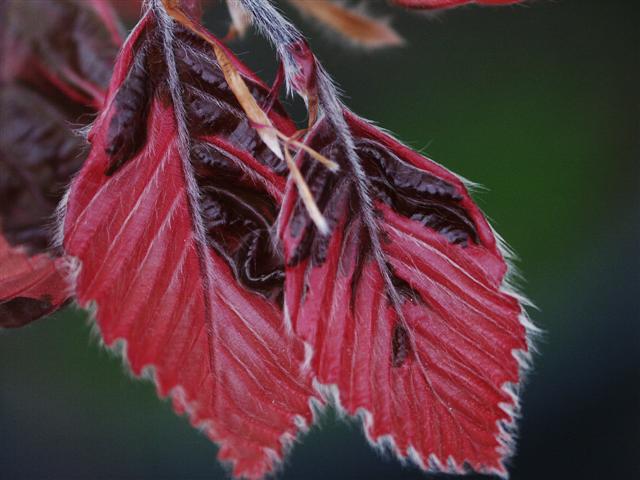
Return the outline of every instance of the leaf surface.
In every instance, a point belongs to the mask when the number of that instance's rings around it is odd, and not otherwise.
[[[12,247],[0,233],[0,328],[12,328],[21,327],[60,308],[67,300],[68,287],[64,278],[62,260],[52,258],[45,254],[30,255],[21,248]]]
[[[83,153],[83,139],[73,132],[69,125],[72,107],[66,110],[59,104],[54,103],[41,93],[20,84],[3,85],[0,91],[0,165],[2,172],[0,179],[0,225],[6,238],[14,246],[23,245],[31,252],[44,252],[49,247],[52,217],[66,185],[82,163]]]
[[[233,464],[233,475],[257,479],[272,471],[301,427],[311,421],[311,374],[300,369],[305,354],[303,344],[287,335],[282,318],[283,267],[281,255],[269,236],[282,196],[286,167],[261,140],[226,82],[209,41],[224,49],[213,36],[206,41],[172,21],[158,1],[152,4],[128,39],[116,65],[106,104],[92,130],[90,156],[71,187],[64,220],[64,247],[79,263],[76,291],[81,306],[96,305],[96,320],[106,345],[125,344],[124,352],[135,375],[152,371],[160,396],[171,396],[176,412],[188,412],[191,422],[220,445],[219,458]],[[238,68],[253,95],[261,103],[268,101],[269,90],[227,50],[226,55]],[[277,102],[269,112],[270,121],[288,135],[295,130]]]
[[[98,0],[39,1],[7,0],[4,4],[2,51],[2,81],[19,79],[42,88],[51,85],[79,104],[101,108],[105,90],[110,78],[114,58],[123,38],[123,30],[108,1]]]
[[[323,117],[306,138],[309,146],[342,166],[340,175],[320,168],[303,154],[297,160],[332,231],[330,236],[319,235],[301,204],[295,189],[290,187],[283,207],[282,232],[286,264],[285,300],[292,328],[313,350],[311,365],[317,379],[350,415],[363,415],[367,437],[373,442],[389,444],[397,455],[410,458],[426,469],[459,473],[469,470],[506,475],[503,460],[511,453],[513,416],[518,407],[516,389],[521,379],[521,361],[528,353],[523,307],[504,281],[507,268],[496,237],[458,177],[406,147],[347,110],[343,113],[354,149],[352,154],[329,120]]]
[[[119,43],[121,28],[107,0],[52,2],[34,2],[7,0],[0,4],[2,33],[0,51],[0,217],[3,263],[0,269],[0,297],[3,303],[0,309],[0,322],[4,325],[21,326],[64,305],[70,292],[62,280],[60,252],[51,250],[54,211],[72,177],[80,167],[86,153],[83,139],[73,130],[87,124],[95,108],[102,103]]]

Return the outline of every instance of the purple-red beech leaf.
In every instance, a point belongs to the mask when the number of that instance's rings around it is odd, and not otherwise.
[[[408,8],[431,10],[451,8],[466,5],[473,4],[489,6],[508,5],[521,3],[525,0],[391,0],[396,4]]]
[[[83,156],[83,139],[73,132],[70,123],[80,109],[72,103],[50,99],[34,89],[17,83],[3,84],[0,90],[0,167],[2,171],[0,178],[0,227],[12,246],[23,245],[31,252],[43,252],[49,247],[52,218],[58,202],[71,177],[81,167]]]
[[[62,306],[70,293],[58,272],[63,261],[58,254],[50,250],[54,211],[72,177],[80,167],[86,153],[83,139],[72,130],[85,125],[102,102],[117,50],[120,28],[107,0],[44,2],[6,0],[0,4],[2,33],[0,48],[0,230],[3,263],[0,267],[0,324],[18,326],[25,324]]]
[[[110,77],[115,55],[122,41],[123,30],[108,1],[99,0],[38,1],[6,0],[2,8],[4,12],[2,46],[2,81],[19,79],[41,86],[47,83],[52,84],[77,103],[100,108],[104,97],[104,92]]]
[[[270,235],[282,197],[286,166],[265,146],[227,84],[209,41],[224,49],[213,36],[205,41],[170,18],[161,2],[152,2],[120,52],[105,104],[90,133],[91,153],[70,189],[64,219],[64,250],[77,262],[76,295],[80,305],[95,308],[95,318],[106,346],[123,345],[124,354],[134,374],[151,373],[161,396],[170,396],[176,411],[189,413],[190,421],[220,446],[219,459],[232,463],[234,476],[259,479],[273,470],[300,429],[312,420],[310,401],[313,396],[310,372],[300,369],[305,357],[304,344],[286,333],[282,309],[283,272],[282,257]],[[268,100],[269,89],[225,50],[260,104]],[[268,114],[273,124],[288,135],[295,129],[276,102]]]
[[[339,165],[339,173],[326,169],[302,149],[295,160],[316,204],[327,223],[329,232],[319,232],[293,181],[289,180],[278,223],[278,232],[283,244],[285,265],[285,320],[289,329],[305,342],[316,388],[349,414],[362,417],[367,435],[374,444],[388,445],[397,456],[410,459],[426,470],[463,473],[469,470],[508,476],[504,461],[513,453],[515,417],[519,408],[518,392],[530,356],[529,333],[535,331],[526,318],[525,302],[508,283],[508,267],[498,238],[470,196],[462,179],[407,147],[346,109],[340,100],[335,86],[298,32],[270,6],[243,0],[259,27],[278,48],[287,84],[317,109],[303,138],[309,148]]]
[[[68,289],[63,270],[62,259],[54,259],[45,254],[30,255],[21,248],[11,246],[0,233],[0,328],[14,328],[23,326],[60,308],[66,301],[68,297]]]
[[[19,327],[50,313],[64,304],[69,292],[59,270],[62,260],[48,255],[52,217],[64,188],[81,163],[82,140],[72,132],[67,124],[67,113],[34,91],[16,83],[0,87],[0,327]]]
[[[72,292],[81,306],[92,308],[106,346],[119,347],[135,375],[151,375],[160,394],[220,446],[219,458],[232,464],[234,476],[259,479],[272,472],[299,431],[312,421],[312,404],[319,394],[333,399],[349,414],[362,416],[368,438],[427,469],[459,473],[469,470],[506,475],[504,461],[512,452],[512,429],[518,406],[518,389],[530,354],[523,301],[508,287],[508,267],[497,238],[458,177],[343,108],[328,77],[295,29],[282,20],[268,2],[241,0],[239,4],[274,42],[282,59],[282,78],[308,101],[309,129],[298,133],[277,100],[277,87],[270,90],[197,22],[199,0],[148,0],[142,18],[122,47],[112,76],[112,65],[123,34],[107,0],[71,0],[63,2],[1,2],[2,26],[0,163],[7,174],[0,179],[0,327],[19,327],[64,305]],[[100,109],[90,132],[90,153],[61,206],[61,239],[66,258],[49,249],[49,222],[62,188],[84,161],[83,142],[72,131]],[[437,9],[473,3],[488,5],[519,3],[513,0],[394,0],[409,8]],[[301,198],[293,175],[286,181],[288,155],[278,155],[280,141],[300,149],[294,167],[306,197]],[[321,233],[308,212],[312,203],[329,232]],[[327,1],[320,16],[332,25],[331,7]],[[138,0],[126,0],[119,5],[138,7]],[[340,173],[325,167],[334,162]],[[353,34],[353,16],[346,28]]]
[[[293,187],[289,187],[283,206],[281,230],[286,262],[285,304],[292,329],[312,348],[311,366],[316,378],[350,415],[362,414],[367,436],[375,444],[388,444],[399,457],[410,458],[425,469],[460,473],[469,470],[506,475],[504,460],[512,451],[511,429],[518,406],[516,391],[528,349],[523,307],[504,281],[507,268],[496,237],[460,179],[432,161],[417,154],[347,110],[343,113],[355,151],[352,155],[331,122],[323,116],[307,136],[309,146],[342,166],[338,175],[319,167],[302,152],[297,160],[332,231],[329,236],[318,235]]]

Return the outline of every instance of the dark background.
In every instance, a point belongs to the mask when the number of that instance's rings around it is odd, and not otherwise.
[[[640,313],[638,305],[640,294],[640,142],[640,9],[636,0],[537,0],[527,6],[490,9],[466,8],[431,18],[394,11],[394,23],[409,42],[405,48],[372,53],[346,48],[325,32],[300,22],[322,61],[345,91],[348,106],[395,133],[398,137],[458,173],[489,188],[475,197],[498,229],[520,255],[519,267],[527,280],[522,287],[541,309],[530,313],[545,333],[524,394],[519,446],[511,467],[512,479],[640,479]],[[172,412],[168,403],[158,401],[150,383],[133,381],[123,372],[120,361],[101,349],[80,312],[68,310],[22,330],[0,335],[0,478],[5,479],[213,479],[228,477],[215,458],[216,448]],[[422,479],[425,475],[369,448],[358,426],[337,422],[330,413],[295,448],[279,479]],[[268,79],[273,76],[272,54],[254,38],[233,47]],[[221,16],[210,16],[213,29],[223,30]],[[390,12],[381,2],[373,2],[372,10]]]

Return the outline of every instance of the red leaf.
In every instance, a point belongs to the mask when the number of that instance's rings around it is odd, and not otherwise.
[[[62,305],[67,299],[67,286],[62,273],[62,259],[53,259],[45,254],[38,254],[30,257],[23,249],[11,247],[0,233],[0,328],[11,328],[20,327],[54,311]]]
[[[283,208],[282,234],[287,262],[285,300],[292,327],[313,349],[311,364],[319,382],[329,388],[349,415],[363,414],[367,436],[372,442],[391,444],[396,455],[411,458],[425,469],[459,472],[469,469],[506,476],[503,460],[511,453],[512,439],[509,432],[518,403],[515,391],[521,379],[521,361],[528,353],[523,307],[505,282],[506,265],[495,236],[459,178],[354,115],[346,111],[347,132],[338,133],[328,117],[322,118],[307,138],[308,145],[341,165],[341,173],[333,174],[303,155],[299,160],[315,199],[333,230],[327,238],[317,233],[293,187],[289,188]],[[354,149],[352,154],[343,139],[352,135]]]
[[[524,0],[391,0],[395,3],[406,8],[425,9],[427,10],[451,8],[470,4],[474,4],[492,6],[517,4],[522,2]]]
[[[96,305],[96,321],[108,347],[123,341],[125,354],[135,375],[152,371],[160,396],[171,396],[177,412],[188,412],[192,423],[220,445],[219,458],[234,463],[233,475],[257,479],[271,472],[302,425],[312,421],[310,373],[299,370],[305,355],[303,343],[287,335],[282,319],[282,260],[269,235],[281,197],[286,168],[261,141],[224,79],[210,45],[171,20],[158,1],[151,6],[127,40],[115,68],[106,104],[91,132],[92,151],[70,190],[64,221],[64,249],[78,261],[77,296],[81,306]],[[268,100],[269,90],[227,52],[244,76],[254,96],[263,103]],[[273,123],[290,135],[294,128],[276,104],[270,114]]]
[[[4,303],[0,310],[0,322],[17,326],[27,323],[62,306],[67,298],[66,291],[57,268],[64,260],[35,253],[48,252],[55,257],[60,252],[49,252],[51,226],[55,208],[72,176],[79,169],[84,157],[84,142],[73,130],[88,122],[93,111],[88,106],[101,104],[120,40],[121,28],[107,0],[55,2],[31,2],[7,0],[0,5],[2,34],[0,65],[0,167],[3,173],[0,179],[0,221],[5,251],[6,271],[0,270],[0,274],[12,280],[0,282],[0,297]],[[25,292],[15,286],[24,281]]]
[[[72,132],[68,124],[69,114],[34,91],[18,84],[2,85],[0,92],[0,201],[0,255],[3,259],[0,264],[0,326],[22,326],[54,311],[66,304],[67,289],[58,270],[62,260],[45,254],[51,242],[50,235],[54,211],[66,185],[82,163],[82,140]]]
[[[4,6],[2,53],[2,81],[20,79],[39,86],[53,85],[74,101],[99,108],[102,104],[105,89],[109,80],[115,54],[122,40],[123,31],[107,0],[74,0],[62,2],[37,2],[18,0],[8,0]],[[40,21],[34,22],[34,17]]]
[[[0,227],[11,245],[24,245],[30,252],[44,252],[50,244],[50,224],[57,204],[65,187],[82,163],[83,140],[71,130],[69,123],[71,114],[60,106],[51,102],[40,94],[19,84],[2,85],[0,92],[0,166],[2,173],[0,180]]]

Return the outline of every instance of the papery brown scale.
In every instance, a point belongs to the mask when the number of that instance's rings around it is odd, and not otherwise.
[[[175,50],[180,78],[185,86],[187,117],[190,129],[197,135],[204,136],[212,132],[224,135],[230,144],[241,150],[251,151],[254,157],[281,176],[287,173],[286,165],[263,143],[258,132],[246,114],[234,93],[227,83],[210,45],[201,38],[185,29],[178,28],[178,38],[183,41],[178,43]],[[287,115],[279,102],[271,102],[270,91],[250,77],[245,77],[245,81],[250,92],[259,104],[270,104],[269,114],[276,127],[290,134],[296,129],[286,120]]]
[[[355,45],[367,48],[378,48],[394,46],[400,46],[404,40],[383,20],[378,19],[365,13],[362,9],[351,8],[346,5],[330,0],[316,0],[311,2],[304,0],[289,0],[289,2],[305,16],[317,22],[343,37]]]
[[[523,0],[390,0],[394,3],[400,6],[408,8],[432,10],[450,8],[473,4],[489,6],[494,6],[518,4],[523,2]]]

